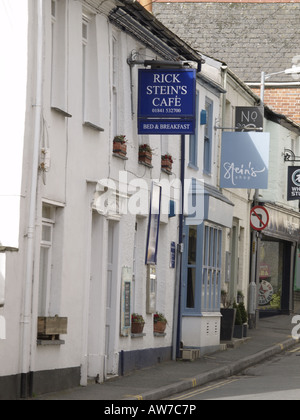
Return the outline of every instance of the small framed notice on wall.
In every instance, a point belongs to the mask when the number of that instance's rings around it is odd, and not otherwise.
[[[122,272],[122,284],[121,307],[121,333],[120,331],[121,336],[127,336],[130,334],[131,326],[131,306],[132,284],[132,268],[128,267],[123,267]]]

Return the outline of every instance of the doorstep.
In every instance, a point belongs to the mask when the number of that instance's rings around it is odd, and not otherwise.
[[[252,339],[252,337],[247,337],[240,339],[235,339],[234,337],[232,341],[221,341],[221,345],[222,344],[227,346],[227,348],[235,349],[239,347]]]

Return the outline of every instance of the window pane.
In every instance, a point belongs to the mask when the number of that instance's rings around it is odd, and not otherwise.
[[[203,272],[203,277],[202,294],[202,301],[201,310],[204,311],[205,311],[206,307],[206,298],[207,280],[207,269],[204,269]]]
[[[208,99],[207,98],[205,108],[207,115],[207,123],[205,127],[204,144],[204,172],[210,173],[211,171],[211,161],[212,147],[213,125],[213,102]]]
[[[197,90],[196,103],[196,126],[195,135],[191,135],[190,137],[189,148],[189,163],[197,167],[198,163],[198,155],[197,157],[198,151],[198,137],[199,117],[199,93]]]
[[[197,244],[197,227],[195,226],[191,226],[189,229],[189,241],[188,260],[188,264],[190,265],[194,265],[196,264]]]
[[[214,246],[214,230],[212,227],[210,230],[210,255],[209,264],[212,268],[214,265],[214,255],[215,251]]]
[[[40,261],[39,284],[39,299],[38,310],[39,316],[45,316],[47,315],[46,310],[47,291],[49,266],[49,248],[43,247],[41,247],[40,252]]]
[[[217,231],[217,241],[216,245],[217,249],[217,257],[216,266],[217,268],[221,268],[221,255],[222,237],[222,233],[221,231]]]
[[[187,300],[186,304],[187,308],[195,308],[195,294],[196,274],[196,269],[194,268],[188,268],[187,290]]]
[[[43,224],[42,229],[42,241],[51,242],[52,240],[52,226]]]
[[[47,219],[51,219],[52,218],[51,215],[52,217],[51,207],[47,205],[44,204],[42,210],[42,217]]]

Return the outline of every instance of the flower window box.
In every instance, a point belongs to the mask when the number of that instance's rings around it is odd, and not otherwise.
[[[144,144],[139,147],[139,162],[144,164],[147,166],[152,167],[152,156],[153,152],[151,148],[148,144]]]
[[[171,174],[172,172],[173,159],[171,155],[167,154],[163,155],[162,154],[161,161],[161,166],[162,170],[163,170],[168,173]]]
[[[120,136],[116,136],[113,141],[113,151],[114,155],[120,156],[122,158],[126,158],[127,154],[127,143],[126,136],[124,135],[118,135]]]

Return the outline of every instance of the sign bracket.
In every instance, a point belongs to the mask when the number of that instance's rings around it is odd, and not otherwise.
[[[165,60],[136,60],[139,54],[134,51],[133,50],[127,60],[128,66],[142,65],[146,67],[150,66],[153,69],[189,69],[187,68],[197,69],[197,73],[200,73],[202,69],[202,65],[206,61],[203,59],[197,62],[196,61],[182,60],[177,61]]]
[[[245,131],[261,131],[261,133],[264,129],[261,127],[255,127],[251,126],[247,127],[247,126],[242,128],[240,127],[223,127],[215,126],[214,129],[217,130],[223,130],[236,131],[238,130],[242,132]]]
[[[300,162],[300,157],[295,155],[293,151],[289,149],[284,149],[284,161],[287,162]]]

